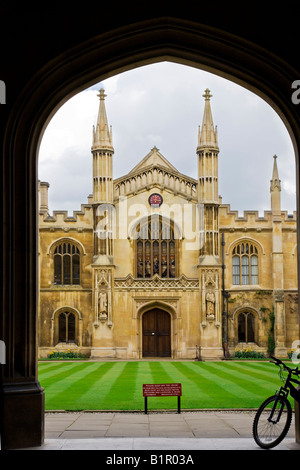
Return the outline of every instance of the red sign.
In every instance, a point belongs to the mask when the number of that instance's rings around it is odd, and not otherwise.
[[[172,383],[170,384],[143,384],[143,396],[146,397],[167,396],[181,396],[182,394],[182,388],[180,383]]]

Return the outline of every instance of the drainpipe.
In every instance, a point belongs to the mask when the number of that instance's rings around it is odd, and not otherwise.
[[[223,339],[223,343],[224,359],[229,359],[230,357],[228,349],[228,300],[230,296],[230,295],[225,289],[225,261],[224,247],[225,247],[224,233],[222,233],[222,289],[222,296],[223,300],[222,305],[222,313]]]

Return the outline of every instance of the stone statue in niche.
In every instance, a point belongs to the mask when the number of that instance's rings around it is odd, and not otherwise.
[[[105,321],[107,318],[107,293],[105,290],[101,290],[99,293],[98,298],[98,313],[100,321]]]
[[[215,296],[214,292],[210,290],[210,291],[207,292],[206,297],[206,315],[208,319],[213,319],[215,316]]]

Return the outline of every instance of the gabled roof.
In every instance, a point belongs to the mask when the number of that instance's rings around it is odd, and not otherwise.
[[[164,167],[170,171],[174,172],[179,173],[177,169],[160,153],[156,146],[154,146],[148,154],[127,174],[129,175],[138,172],[142,170],[146,167],[155,166],[159,166]]]

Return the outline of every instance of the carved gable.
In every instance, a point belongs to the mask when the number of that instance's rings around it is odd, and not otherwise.
[[[114,181],[114,198],[117,199],[121,196],[127,196],[131,194],[135,194],[149,188],[154,185],[159,188],[171,190],[174,194],[179,194],[189,200],[197,200],[197,180],[182,174],[161,154],[155,146],[148,155],[126,175]]]
[[[130,171],[129,175],[134,174],[138,172],[143,171],[145,168],[153,166],[159,166],[167,169],[172,172],[178,173],[178,170],[161,154],[157,148],[158,147],[154,147],[134,168]]]

